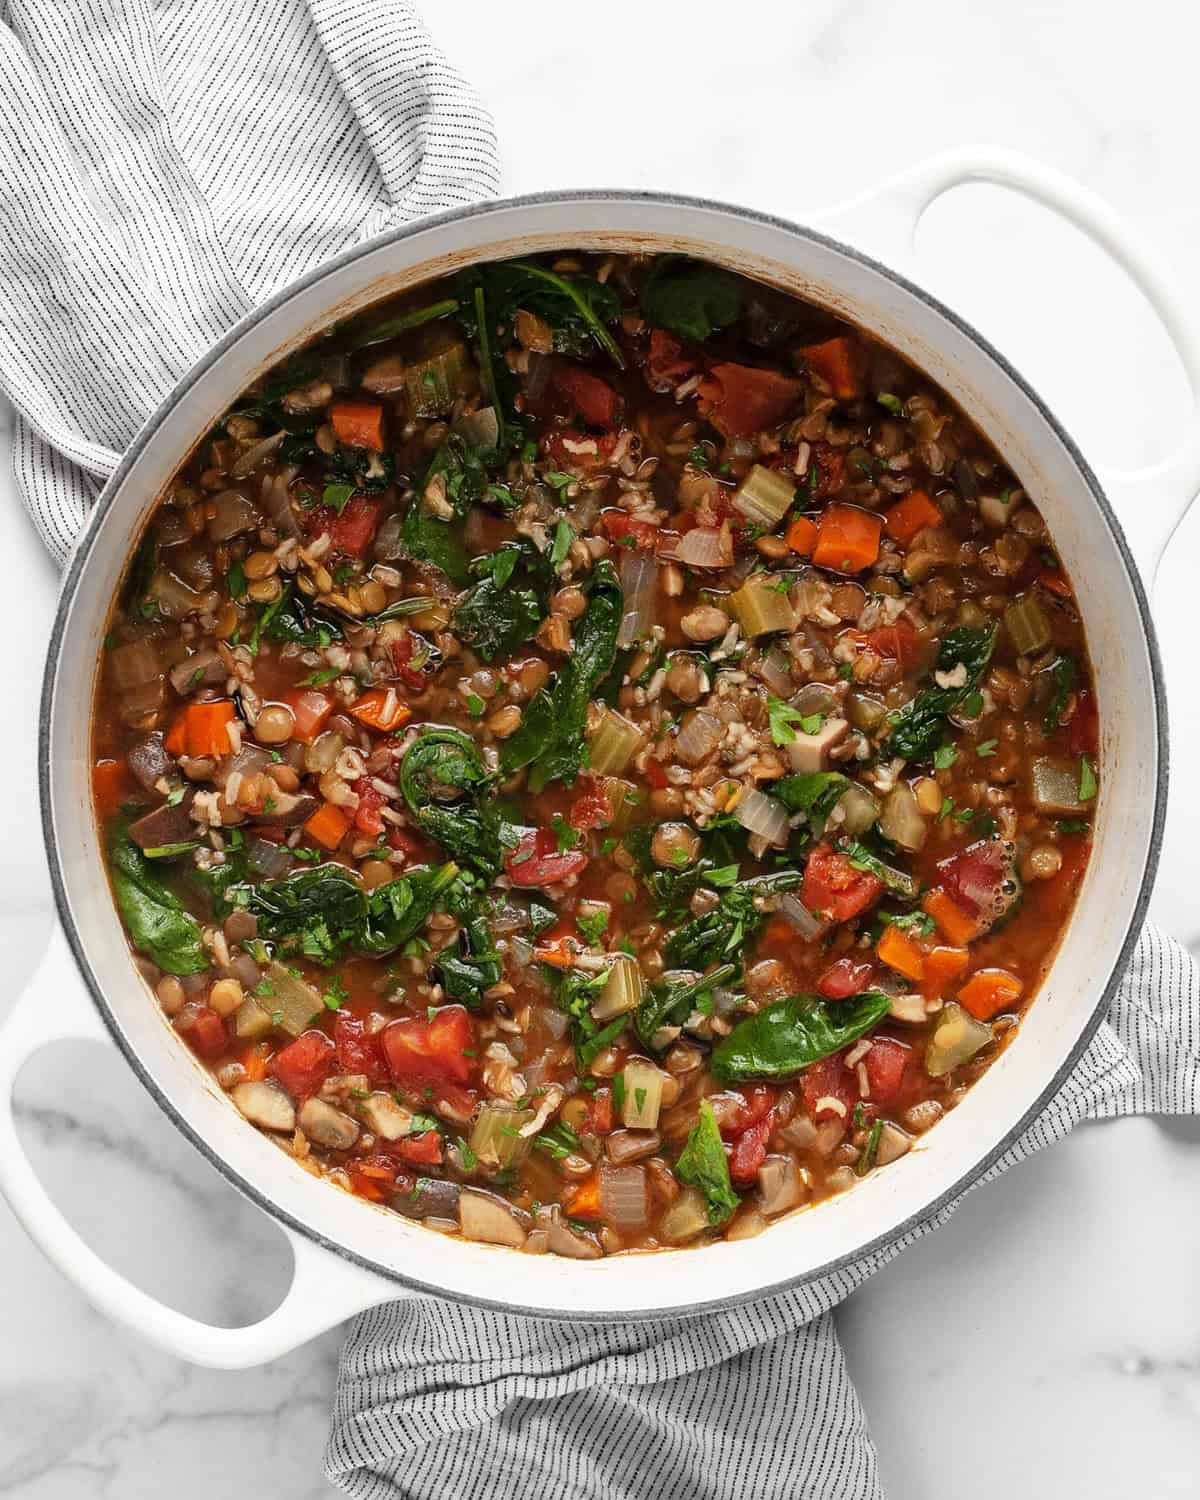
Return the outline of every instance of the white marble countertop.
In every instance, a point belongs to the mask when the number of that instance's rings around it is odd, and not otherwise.
[[[1074,0],[898,6],[867,0],[653,6],[620,0],[586,10],[544,0],[506,7],[461,2],[452,10],[427,6],[441,43],[483,90],[500,129],[508,191],[571,185],[647,185],[719,196],[802,217],[935,150],[979,140],[1023,149],[1087,181],[1155,241],[1200,298],[1194,267],[1200,215],[1192,165],[1200,111],[1193,75],[1200,23],[1167,0],[1144,0],[1135,17]],[[889,1500],[1030,1500],[1194,1497],[1200,1474],[1200,1123],[1131,1121],[1086,1129],[969,1200],[946,1230],[924,1240],[851,1300],[838,1317],[879,1450]],[[243,1493],[307,1500],[331,1494],[319,1466],[338,1346],[336,1333],[263,1370],[223,1375],[178,1365],[109,1325],[40,1258],[0,1203],[0,1493],[16,1500],[202,1500]],[[21,1082],[22,1130],[45,1177],[89,1240],[150,1290],[213,1320],[246,1321],[274,1305],[288,1273],[277,1233],[193,1156],[118,1062],[84,1047],[41,1056]],[[1051,400],[1091,457],[1141,462],[1161,451],[1186,402],[1161,334],[1135,296],[1068,232],[984,189],[968,189],[934,208],[921,233],[922,277],[993,335]],[[37,821],[33,723],[56,577],[9,491],[5,451],[0,516],[9,640],[7,718],[0,753],[7,814],[0,849],[0,945],[12,994],[34,967],[49,933],[51,904]],[[1190,802],[1200,728],[1188,600],[1200,555],[1200,512],[1173,541],[1155,593],[1173,715],[1174,799],[1153,914],[1167,930],[1197,946],[1200,813]]]

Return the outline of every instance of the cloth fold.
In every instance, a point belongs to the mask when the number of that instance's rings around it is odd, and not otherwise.
[[[334,1420],[325,1460],[330,1480],[360,1500],[419,1500],[452,1494],[459,1500],[540,1500],[548,1494],[578,1500],[745,1500],[881,1500],[876,1455],[834,1331],[831,1311],[876,1271],[949,1217],[967,1193],[885,1248],[813,1283],[722,1312],[650,1323],[594,1325],[510,1317],[421,1296],[375,1309],[354,1320],[342,1355]],[[1087,1120],[1130,1114],[1200,1113],[1200,970],[1180,944],[1147,926],[1109,1014],[1069,1078],[1039,1117],[968,1193]]]
[[[394,224],[496,194],[500,177],[492,122],[468,85],[440,55],[407,0],[194,0],[176,6],[144,0],[13,0],[0,13],[0,283],[0,389],[17,410],[13,460],[18,489],[48,549],[63,562],[96,495],[140,426],[191,365],[245,312],[313,265]]]
[[[396,223],[495,193],[499,176],[492,124],[469,87],[436,50],[406,0],[159,0],[7,0],[0,12],[0,388],[17,409],[13,458],[18,488],[49,550],[64,560],[100,487],[143,421],[197,357],[245,311],[312,265]],[[441,1498],[736,1500],[871,1500],[881,1494],[874,1450],[838,1344],[830,1311],[870,1275],[953,1212],[954,1203],[885,1249],[814,1283],[713,1315],[596,1327],[491,1314],[422,1296],[380,1308],[354,1321],[345,1347],[326,1462],[330,1479],[349,1494],[371,1500]],[[1052,1104],[982,1180],[986,1181],[1089,1117],[1200,1111],[1200,984],[1194,964],[1176,943],[1147,928],[1107,1021]]]

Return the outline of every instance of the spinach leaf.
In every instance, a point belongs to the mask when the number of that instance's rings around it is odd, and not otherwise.
[[[225,893],[227,904],[249,910],[258,920],[258,935],[276,944],[279,955],[298,955],[328,965],[349,951],[379,957],[396,951],[422,928],[440,895],[458,876],[457,866],[418,867],[366,894],[342,866],[332,863],[290,874],[280,880],[231,886]]]
[[[445,991],[450,998],[475,1009],[482,1003],[484,992],[502,980],[502,966],[487,919],[483,888],[467,877],[459,877],[446,898],[446,908],[463,923],[456,949],[442,949],[436,959]]]
[[[456,583],[464,586],[469,580],[468,560],[461,538],[461,523],[471,505],[482,499],[490,483],[489,465],[498,458],[494,451],[478,448],[459,433],[450,432],[433,458],[409,505],[402,526],[402,541],[410,557],[437,567]],[[451,519],[440,518],[427,508],[422,498],[431,483],[440,477],[443,482],[445,498],[454,513]]]
[[[672,933],[663,950],[664,959],[670,968],[701,969],[728,959],[737,959],[767,919],[767,914],[755,905],[756,898],[793,889],[801,885],[802,875],[798,871],[787,870],[739,882],[721,893],[719,905],[705,915],[695,918]]]
[[[440,844],[462,866],[469,867],[490,881],[502,863],[499,817],[494,804],[485,797],[491,782],[474,741],[456,729],[435,729],[422,732],[405,754],[397,780],[411,815],[425,834]]]
[[[259,616],[253,637],[256,641],[264,635],[273,640],[300,645],[308,649],[322,648],[341,638],[343,633],[339,624],[331,618],[317,612],[293,586],[289,584],[284,587],[279,599],[266,606]]]
[[[552,780],[561,779],[570,786],[586,762],[585,732],[589,702],[612,666],[622,614],[622,591],[611,564],[602,559],[593,570],[587,610],[576,625],[572,653],[549,688],[542,689],[530,703],[516,732],[503,743],[500,766],[506,776],[526,765],[532,765],[528,786],[536,795]]]
[[[840,772],[816,772],[786,776],[770,784],[769,793],[781,801],[793,813],[803,812],[806,816],[809,830],[818,836],[826,821],[850,784],[849,778]]]
[[[609,972],[606,968],[595,975],[579,969],[571,969],[562,974],[557,983],[556,1003],[571,1019],[576,1055],[576,1067],[580,1075],[586,1074],[595,1058],[623,1031],[629,1019],[627,1014],[621,1014],[602,1028],[592,1015],[591,1007],[607,984]]]
[[[670,330],[698,343],[704,342],[716,331],[735,322],[741,315],[743,298],[741,284],[733,275],[719,268],[679,256],[668,255],[658,258],[641,294],[641,306],[650,324]]]
[[[621,306],[614,289],[590,277],[560,274],[532,262],[514,261],[490,264],[465,274],[459,285],[470,289],[472,278],[483,287],[492,325],[511,328],[516,312],[521,308],[542,318],[550,326],[556,352],[579,357],[586,356],[598,345],[620,368],[624,368],[623,355],[606,325],[617,320]],[[462,319],[469,332],[475,332],[473,318],[469,315]],[[475,308],[474,291],[465,301]]]
[[[696,1000],[738,973],[738,965],[729,962],[704,975],[689,971],[674,971],[666,973],[648,987],[638,1005],[634,1018],[635,1030],[644,1044],[651,1048],[656,1034],[661,1028],[681,1026],[696,1007]]]
[[[782,999],[738,1023],[713,1051],[710,1062],[713,1073],[722,1082],[786,1077],[840,1050],[874,1028],[890,1011],[891,997],[878,992],[864,992],[837,1003],[811,995],[801,994]]]
[[[943,674],[953,674],[962,679],[954,687],[928,686],[888,720],[892,727],[887,742],[887,753],[912,761],[929,760],[941,742],[943,729],[947,716],[974,691],[990,660],[997,636],[995,624],[978,629],[961,626],[952,629],[943,637],[935,670]]]
[[[472,568],[485,574],[458,602],[452,627],[456,636],[470,645],[487,661],[509,654],[534,636],[546,613],[552,577],[541,554],[529,543],[506,543],[496,552],[476,561]]]
[[[121,829],[110,846],[110,866],[117,905],[134,946],[167,973],[183,976],[207,969],[209,961],[201,942],[201,926],[173,893],[162,884],[138,848]]]
[[[863,843],[855,841],[847,843],[843,849],[853,867],[874,875],[892,892],[904,899],[911,900],[917,896],[920,888],[919,882],[915,877],[883,860]]]
[[[1043,731],[1047,734],[1053,733],[1058,727],[1076,680],[1076,663],[1070,655],[1059,655],[1047,670],[1052,684],[1052,694],[1047,704],[1043,720]]]
[[[741,1203],[732,1187],[727,1160],[712,1105],[706,1098],[700,1102],[698,1123],[691,1131],[676,1164],[675,1172],[680,1181],[698,1188],[706,1198],[708,1221],[715,1228],[725,1222]]]

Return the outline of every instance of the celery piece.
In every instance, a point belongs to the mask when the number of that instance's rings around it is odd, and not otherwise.
[[[604,713],[598,728],[588,740],[590,769],[595,773],[602,775],[616,775],[624,770],[645,739],[643,732],[633,722],[609,707]]]
[[[609,970],[607,981],[598,998],[591,1008],[591,1015],[596,1021],[604,1022],[636,1009],[645,987],[641,969],[636,959],[623,956],[617,958]]]
[[[795,486],[784,473],[754,464],[734,495],[734,506],[753,523],[774,529],[792,505],[795,495]]]
[[[795,612],[789,600],[785,581],[767,574],[758,574],[750,577],[729,599],[729,605],[747,638],[794,629],[796,624]]]

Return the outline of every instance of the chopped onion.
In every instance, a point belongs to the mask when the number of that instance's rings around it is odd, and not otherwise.
[[[614,1166],[606,1163],[600,1167],[600,1209],[602,1219],[614,1228],[620,1230],[637,1231],[646,1227],[649,1217],[648,1186],[644,1167],[640,1165]]]
[[[857,782],[851,782],[837,805],[842,813],[842,828],[847,833],[857,838],[876,822],[879,816],[880,809],[877,799],[863,786]]]
[[[373,554],[377,560],[386,561],[396,560],[404,555],[402,539],[403,517],[398,513],[392,513],[383,520],[377,533],[373,549]],[[477,513],[473,510],[471,514],[472,519]]]
[[[510,955],[515,965],[522,968],[527,967],[532,962],[533,954],[533,944],[523,937],[514,937],[510,943]]]
[[[212,500],[213,514],[208,523],[208,535],[215,541],[225,541],[241,533],[255,528],[259,523],[258,513],[249,499],[240,490],[228,489],[217,494]]]
[[[780,899],[779,914],[793,926],[804,941],[814,941],[822,937],[831,925],[821,920],[805,907],[795,893],[784,893]]]
[[[189,614],[215,609],[219,600],[213,591],[202,592],[192,588],[164,568],[158,568],[152,576],[146,594],[157,603],[161,613],[169,619],[180,619]]]
[[[674,561],[693,567],[722,569],[730,567],[733,562],[732,538],[729,526],[726,522],[720,528],[696,526],[682,535],[674,545],[671,556]]]
[[[750,833],[764,838],[769,844],[782,847],[786,844],[789,830],[789,817],[787,809],[781,802],[753,788],[746,788],[735,806],[734,813],[735,820]]]
[[[281,429],[279,432],[256,443],[240,455],[233,464],[230,471],[234,477],[242,477],[248,474],[274,452],[283,442],[287,435],[286,430]]]
[[[657,609],[657,566],[653,554],[634,549],[626,551],[620,566],[620,578],[624,601],[624,610],[617,641],[619,648],[627,647],[648,634],[656,623]]]
[[[696,766],[705,760],[716,750],[721,738],[721,723],[715,716],[703,710],[691,710],[684,715],[675,744],[675,757],[689,766]]]
[[[921,812],[912,788],[905,782],[898,782],[885,800],[880,818],[880,828],[886,837],[902,848],[911,851],[921,850],[928,836],[929,827]]]
[[[783,699],[790,698],[794,687],[787,658],[777,646],[772,646],[763,656],[755,669],[756,675],[775,695]]]

